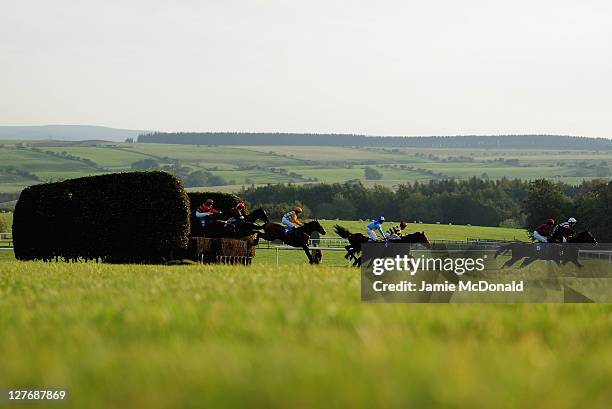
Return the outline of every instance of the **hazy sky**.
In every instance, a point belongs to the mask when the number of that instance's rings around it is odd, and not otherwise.
[[[360,133],[383,135],[436,135],[506,133],[549,133],[612,137],[612,0],[430,0],[424,1],[240,0],[0,0],[0,125],[55,124],[92,124],[137,129],[213,131],[274,131]]]

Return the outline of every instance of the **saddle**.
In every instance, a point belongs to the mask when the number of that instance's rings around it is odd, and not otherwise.
[[[287,227],[286,229],[285,227],[285,235],[289,241],[297,238],[298,236],[299,231],[298,228],[295,227],[291,228]]]

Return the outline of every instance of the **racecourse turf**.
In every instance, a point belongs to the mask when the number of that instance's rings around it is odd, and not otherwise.
[[[362,408],[506,408],[525,407],[548,408],[607,408],[612,398],[612,355],[609,348],[612,335],[612,306],[605,304],[544,305],[448,304],[369,304],[360,302],[359,270],[346,267],[341,257],[336,264],[326,252],[322,266],[309,266],[299,251],[282,253],[280,266],[274,265],[273,250],[259,250],[253,266],[191,265],[171,266],[70,263],[16,262],[10,251],[0,251],[0,387],[68,388],[70,395],[66,408],[201,408],[205,407],[298,408],[331,407]],[[452,233],[465,238],[469,226],[423,226],[433,240]],[[362,226],[362,222],[340,222],[351,229]],[[328,229],[335,222],[324,221]]]
[[[50,387],[70,389],[69,408],[189,408],[218,407],[285,408],[337,407],[358,408],[503,408],[525,407],[548,408],[607,408],[612,398],[612,354],[609,347],[612,334],[612,307],[608,305],[476,305],[361,304],[358,269],[297,264],[289,266],[155,266],[51,263],[7,261],[0,263],[0,384],[4,387]]]

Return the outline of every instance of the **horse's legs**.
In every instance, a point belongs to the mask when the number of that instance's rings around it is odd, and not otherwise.
[[[345,259],[349,259],[351,257],[352,253],[352,247],[349,245],[348,245],[344,247],[347,252],[345,256]]]
[[[513,256],[503,264],[502,267],[503,268],[509,267],[513,265],[523,257],[515,257]]]
[[[579,262],[577,258],[573,259],[567,261],[570,261],[577,266],[577,267],[582,268],[585,266]]]
[[[316,260],[314,260],[310,252],[308,245],[303,245],[302,247],[309,260],[310,264],[312,264],[316,263]]]
[[[527,266],[537,260],[539,258],[531,256],[533,257],[530,257],[526,258],[523,262],[519,267],[519,268],[523,268]]]
[[[349,252],[349,259],[355,259],[357,258],[357,254],[359,254],[359,250],[352,248]]]

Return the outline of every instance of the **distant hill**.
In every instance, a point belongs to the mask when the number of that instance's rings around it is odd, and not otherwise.
[[[339,146],[400,148],[401,147],[432,148],[470,148],[541,149],[598,150],[612,150],[612,140],[604,138],[598,138],[552,135],[514,135],[468,136],[393,137],[344,134],[320,134],[274,133],[161,133],[157,132],[138,135],[138,142],[145,143],[191,144],[200,145],[283,145],[306,146]]]
[[[39,140],[47,139],[76,141],[87,140],[122,141],[130,137],[134,138],[146,131],[140,130],[133,130],[119,129],[100,126],[76,125],[45,125],[41,126],[0,126],[0,139]]]

